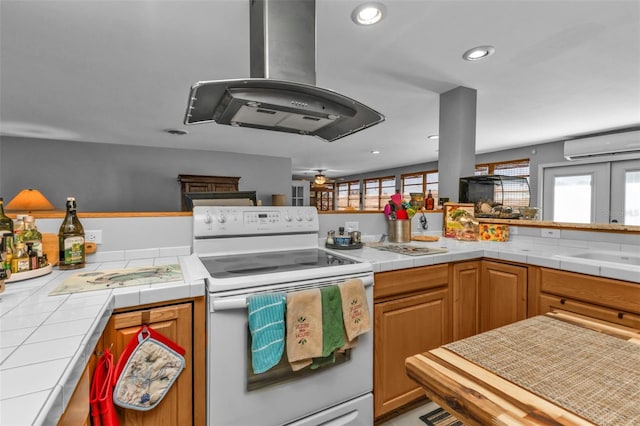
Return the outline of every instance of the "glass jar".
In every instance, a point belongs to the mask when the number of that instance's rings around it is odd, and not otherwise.
[[[42,243],[42,235],[38,230],[35,224],[35,218],[32,216],[26,216],[23,221],[24,223],[24,228],[19,236],[18,242],[22,242],[26,244],[31,243],[32,245],[32,249],[36,254],[38,256],[42,256],[43,252]]]
[[[334,230],[330,230],[327,235],[326,244],[331,245],[333,245],[335,242],[335,232]]]

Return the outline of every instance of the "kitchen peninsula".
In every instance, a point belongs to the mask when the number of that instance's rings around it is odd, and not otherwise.
[[[55,270],[52,274],[32,280],[7,284],[7,289],[0,297],[0,317],[2,321],[2,348],[0,412],[2,424],[55,424],[66,409],[91,353],[114,311],[145,305],[201,297],[205,294],[204,275],[190,253],[190,218],[178,213],[175,217],[153,218],[87,218],[83,220],[93,229],[103,229],[108,237],[117,232],[111,222],[127,221],[128,240],[138,245],[117,251],[108,240],[89,259],[89,269],[108,269],[180,261],[184,276],[183,282],[48,297],[48,293],[63,281],[68,272]],[[516,285],[515,275],[503,275],[506,267],[527,272],[525,311],[527,316],[538,315],[555,306],[612,319],[626,325],[640,324],[640,272],[637,266],[567,257],[587,251],[609,250],[624,253],[638,253],[638,234],[576,231],[562,231],[561,238],[542,238],[540,229],[520,226],[510,242],[463,242],[444,238],[432,243],[412,242],[416,247],[445,247],[448,252],[423,256],[407,256],[366,247],[339,253],[371,262],[376,273],[376,306],[394,309],[400,306],[415,306],[418,312],[426,306],[443,318],[443,326],[447,331],[456,326],[456,312],[471,312],[460,308],[455,289],[473,289],[465,285],[481,275],[483,265],[490,273],[508,277]],[[451,341],[440,337],[443,341],[398,357],[403,361],[392,367],[412,386],[406,391],[409,400],[424,393],[418,385],[405,375],[404,358],[438,347]],[[405,276],[410,276],[415,287],[408,281],[398,281],[397,289],[385,292],[384,277],[387,273]],[[44,346],[51,336],[65,338],[65,345]],[[40,224],[51,229],[59,224],[59,219],[41,219]],[[405,402],[385,400],[385,409],[392,410]],[[594,294],[583,290],[591,285],[599,290]],[[169,232],[149,232],[152,226]],[[384,362],[377,350],[374,362]],[[24,380],[24,377],[41,377],[38,381]],[[368,233],[369,242],[380,236]],[[383,396],[385,391],[374,387],[374,391]],[[196,369],[193,377],[205,377]],[[568,283],[567,289],[557,283]],[[429,331],[434,327],[419,327]]]

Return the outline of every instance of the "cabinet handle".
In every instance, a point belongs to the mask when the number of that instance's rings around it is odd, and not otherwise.
[[[560,298],[560,303],[564,305],[566,302],[566,301],[563,297],[561,300]]]
[[[618,312],[618,319],[623,319],[624,313],[620,312]]]

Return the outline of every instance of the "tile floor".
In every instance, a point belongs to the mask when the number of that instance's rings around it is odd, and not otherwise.
[[[438,408],[438,405],[431,401],[425,401],[425,403],[386,421],[375,426],[426,426],[426,424],[419,419],[420,416]]]

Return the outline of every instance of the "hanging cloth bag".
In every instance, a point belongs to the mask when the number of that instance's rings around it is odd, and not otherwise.
[[[159,404],[184,368],[185,364],[185,349],[148,326],[142,326],[127,345],[120,358],[116,367],[114,377],[116,381],[113,393],[113,400],[116,405],[126,408],[143,411],[151,410]]]
[[[113,356],[108,349],[105,349],[96,366],[93,377],[90,390],[90,407],[93,426],[119,426],[120,424],[115,408],[112,397],[114,368],[113,361]]]

